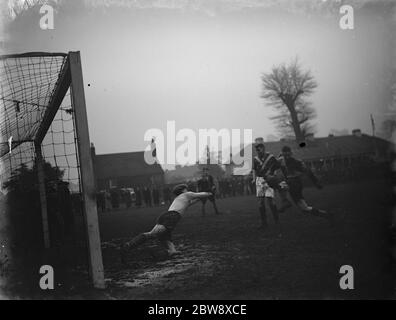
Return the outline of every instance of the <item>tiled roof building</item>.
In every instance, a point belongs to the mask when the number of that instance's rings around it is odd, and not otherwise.
[[[164,172],[161,166],[156,163],[152,165],[147,164],[144,158],[144,151],[138,152],[115,153],[111,154],[102,154],[96,155],[94,147],[92,147],[92,155],[97,186],[97,190],[109,189],[112,187],[125,187],[148,186],[153,184],[160,185],[164,183]]]

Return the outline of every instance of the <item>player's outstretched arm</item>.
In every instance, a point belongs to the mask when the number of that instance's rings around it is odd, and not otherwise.
[[[194,199],[198,199],[207,198],[213,195],[211,194],[213,193],[207,192],[188,192],[188,196],[193,200]]]
[[[200,199],[206,198],[210,198],[208,197],[212,196],[212,193],[208,192],[187,192],[187,196],[189,197],[190,201],[190,205],[192,205],[200,201]]]

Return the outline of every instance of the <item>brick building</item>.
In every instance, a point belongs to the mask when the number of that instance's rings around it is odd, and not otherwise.
[[[94,145],[91,150],[96,180],[97,189],[102,190],[109,189],[113,187],[118,187],[122,188],[142,186],[160,185],[164,185],[164,172],[162,168],[159,164],[155,164],[151,165],[147,164],[144,158],[144,151],[106,154],[96,154]]]

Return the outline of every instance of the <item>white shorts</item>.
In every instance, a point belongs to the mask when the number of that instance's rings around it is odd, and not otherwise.
[[[275,193],[274,189],[270,187],[263,177],[256,177],[256,196],[259,197],[264,197],[273,198],[275,197]]]

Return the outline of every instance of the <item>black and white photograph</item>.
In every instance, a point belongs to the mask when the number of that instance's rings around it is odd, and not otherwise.
[[[248,303],[259,300],[396,300],[396,183],[396,0],[0,0],[0,300],[124,300],[145,302],[140,313],[154,319],[223,316],[244,319],[253,312]]]

